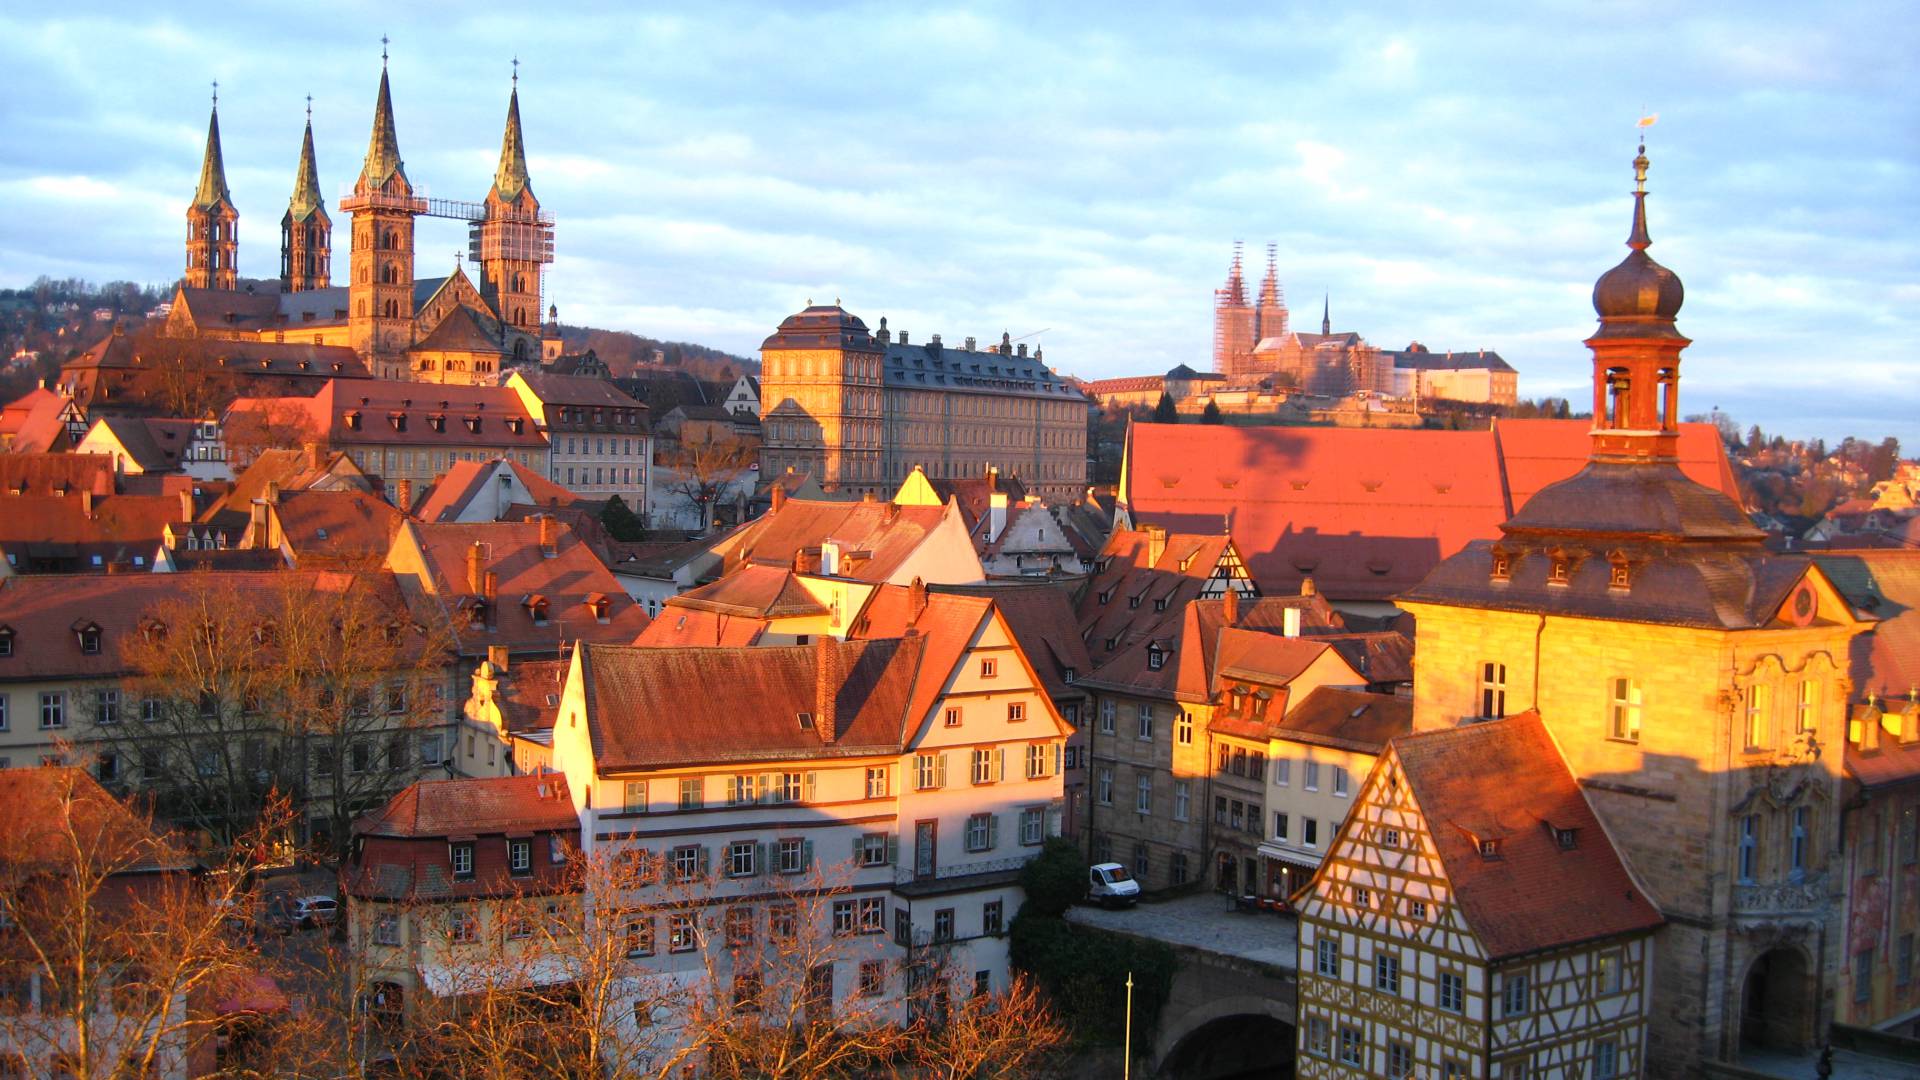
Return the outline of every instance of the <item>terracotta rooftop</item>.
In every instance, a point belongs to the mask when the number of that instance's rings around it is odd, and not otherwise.
[[[503,645],[516,652],[558,649],[563,641],[630,642],[643,629],[647,617],[594,554],[563,522],[553,522],[554,552],[549,556],[542,551],[540,522],[433,523],[403,522],[401,539],[409,535],[423,553],[432,579],[431,591],[449,611],[453,631],[465,654],[479,654],[489,645]],[[490,612],[475,605],[483,597],[484,583],[471,581],[469,557],[479,544],[480,571],[493,573],[496,593]],[[589,604],[605,601],[606,622],[596,619]],[[545,601],[544,614],[536,602]]]
[[[545,774],[416,782],[354,823],[355,846],[339,873],[342,890],[352,897],[435,901],[554,893],[572,888],[566,861],[554,861],[551,837],[561,838],[563,856],[577,851],[579,824],[563,774]],[[449,842],[472,842],[473,874],[465,877],[453,876]],[[509,839],[529,842],[530,865],[518,873],[510,867],[507,852]]]
[[[560,405],[647,410],[647,405],[623,391],[609,379],[596,377],[558,374],[550,372],[522,370],[520,376],[543,404],[550,406]],[[555,418],[549,415],[548,422],[552,423]]]
[[[1501,525],[1540,488],[1574,474],[1588,462],[1586,421],[1503,421],[1489,432],[1139,424],[1131,427],[1122,491],[1136,523],[1162,525],[1170,531],[1218,529],[1225,520],[1249,561],[1249,570],[1265,593],[1291,592],[1309,575],[1327,595],[1339,600],[1384,600],[1420,582],[1439,562],[1477,539],[1499,538]],[[1736,491],[1720,440],[1710,425],[1686,424],[1680,435],[1681,468],[1689,477],[1725,492]]]
[[[370,483],[347,454],[325,450],[268,448],[259,452],[252,462],[235,478],[229,491],[203,517],[225,510],[236,510],[245,515],[254,499],[264,498],[271,486],[282,492],[298,491],[318,486],[352,486],[364,491],[371,491]]]
[[[45,453],[62,449],[67,445],[67,430],[60,417],[67,401],[62,396],[43,387],[37,387],[0,409],[0,446],[15,453]]]
[[[357,819],[353,826],[354,835],[414,838],[444,838],[456,835],[493,835],[577,829],[580,823],[571,802],[565,775],[547,773],[530,775],[417,781],[392,797],[384,806]]]
[[[1373,693],[1323,686],[1291,705],[1275,727],[1275,737],[1373,755],[1380,755],[1392,739],[1410,734],[1412,727],[1413,702],[1411,697]]]
[[[1447,878],[1468,925],[1492,961],[1497,961],[1614,936],[1649,932],[1664,923],[1660,913],[1632,879],[1536,712],[1527,712],[1510,718],[1393,739],[1392,753],[1423,816]],[[1562,847],[1554,830],[1573,830],[1573,847]],[[1482,841],[1496,841],[1498,853],[1491,858],[1480,854]]]
[[[104,428],[124,450],[129,460],[144,472],[167,472],[182,469],[184,456],[197,424],[190,419],[126,417],[106,417],[96,422],[98,426]]]
[[[570,663],[564,660],[513,662],[500,683],[495,698],[510,733],[523,735],[551,732],[557,718],[561,696]]]
[[[1094,664],[1076,626],[1070,592],[1058,585],[1024,584],[1005,586],[932,586],[931,592],[971,595],[990,599],[1008,623],[1022,651],[1034,667],[1050,697],[1056,700],[1079,693],[1076,683],[1092,674]]]
[[[544,447],[546,443],[515,392],[500,386],[466,386],[369,379],[329,382],[311,397],[257,397],[236,399],[228,411],[228,424],[265,424],[271,429],[296,425],[336,446],[409,444],[433,448]]]
[[[0,805],[7,808],[8,829],[0,840],[0,859],[14,865],[39,863],[54,869],[73,864],[68,845],[76,838],[102,863],[124,867],[120,872],[129,874],[190,869],[192,859],[111,795],[83,768],[43,766],[0,770]]]
[[[788,499],[781,506],[731,532],[716,548],[724,552],[727,569],[749,562],[794,568],[796,559],[806,555],[809,570],[817,570],[819,549],[826,540],[836,543],[842,552],[838,576],[870,581],[887,581],[939,526],[949,511],[944,507],[903,507],[885,502],[843,502]]]
[[[167,525],[192,520],[178,496],[119,494],[92,499],[90,507],[80,493],[65,495],[25,495],[0,497],[0,549],[18,571],[37,566],[58,570],[95,571],[114,565],[145,565],[160,547]]]
[[[115,470],[111,455],[98,454],[14,452],[0,454],[0,492],[9,495],[66,495],[90,490],[96,496],[112,495],[115,490]]]
[[[453,463],[431,488],[411,514],[423,522],[456,521],[485,491],[498,490],[498,476],[501,469],[508,469],[539,506],[571,505],[578,497],[571,491],[539,475],[528,467],[508,458],[493,458],[485,461],[460,461]],[[508,502],[502,506],[496,519],[504,519],[506,509],[514,504]]]
[[[285,542],[300,560],[379,560],[385,557],[404,518],[398,509],[368,493],[356,490],[308,490],[281,492],[273,509]]]

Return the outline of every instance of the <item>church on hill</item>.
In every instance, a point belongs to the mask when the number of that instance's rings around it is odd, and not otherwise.
[[[493,384],[506,366],[559,355],[557,308],[548,302],[542,325],[546,265],[553,261],[553,215],[542,209],[529,180],[515,75],[496,175],[482,202],[427,198],[409,179],[401,156],[384,52],[369,147],[352,191],[338,206],[351,217],[346,284],[334,284],[330,217],[320,190],[310,108],[292,195],[281,223],[281,276],[276,293],[241,287],[237,271],[238,213],[226,182],[215,99],[199,182],[187,215],[186,267],[165,326],[173,337],[315,346],[351,355],[376,377],[464,385]],[[476,281],[459,261],[445,277],[419,277],[415,254],[415,220],[420,217],[450,218],[469,222],[469,259],[480,268]]]

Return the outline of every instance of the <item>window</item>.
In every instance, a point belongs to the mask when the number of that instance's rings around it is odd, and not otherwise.
[[[1329,1055],[1331,1039],[1330,1024],[1324,1017],[1315,1016],[1308,1019],[1306,1045],[1307,1053],[1323,1057]]]
[[[733,877],[750,876],[756,872],[756,862],[757,844],[752,841],[732,841],[728,847],[728,874]]]
[[[1810,811],[1806,806],[1793,807],[1791,812],[1790,855],[1790,870],[1797,875],[1804,873],[1807,868],[1809,837]]]
[[[1618,1046],[1613,1040],[1603,1040],[1595,1043],[1595,1080],[1614,1080],[1618,1075]]]
[[[1738,880],[1742,883],[1751,884],[1755,882],[1758,871],[1759,816],[1754,814],[1742,816],[1739,827],[1738,870]]]
[[[381,914],[376,917],[373,932],[374,944],[397,947],[400,943],[400,920],[396,914]]]
[[[1525,1015],[1529,1011],[1528,978],[1524,973],[1514,973],[1504,977],[1502,992],[1502,1007],[1504,1016],[1513,1017]]]
[[[674,953],[691,951],[698,946],[697,930],[693,916],[688,914],[673,914],[668,916],[669,942],[669,951]]]
[[[549,834],[549,858],[551,863],[558,864],[566,862],[566,842],[560,834]]]
[[[1339,1030],[1339,1058],[1342,1063],[1357,1066],[1363,1065],[1364,1047],[1362,1034],[1359,1029],[1343,1025]]]
[[[1310,760],[1304,763],[1303,787],[1306,791],[1315,792],[1319,790],[1319,762]]]
[[[1374,975],[1374,988],[1379,991],[1398,994],[1400,989],[1400,963],[1397,956],[1383,952],[1375,954]]]
[[[474,848],[472,843],[457,843],[452,846],[451,853],[451,860],[453,872],[456,878],[471,878],[474,873]]]
[[[1044,840],[1044,809],[1037,807],[1029,807],[1020,811],[1019,823],[1020,831],[1020,841],[1023,846],[1039,846]]]
[[[1398,829],[1386,828],[1381,831],[1381,845],[1388,848],[1400,848],[1401,835]]]
[[[879,897],[869,897],[858,900],[861,933],[879,933],[883,932],[884,900]]]
[[[945,755],[938,753],[922,753],[915,756],[915,785],[917,790],[929,790],[945,786]]]
[[[471,912],[464,908],[451,908],[448,915],[449,935],[452,942],[460,944],[471,943],[477,939],[477,920]]]
[[[1145,702],[1136,704],[1137,739],[1150,741],[1153,737],[1153,711],[1151,705]]]
[[[993,678],[997,676],[997,661],[993,658],[984,658],[980,660],[979,669],[980,678]]]
[[[750,907],[743,905],[733,905],[726,910],[723,923],[726,943],[730,946],[743,946],[752,944],[754,934],[754,914]]]
[[[1189,821],[1191,796],[1190,789],[1190,782],[1185,780],[1177,780],[1174,785],[1173,817],[1175,821]]]
[[[990,850],[994,845],[995,820],[992,814],[981,813],[971,815],[967,820],[964,836],[965,848],[968,852],[982,852]]]
[[[1133,872],[1136,879],[1145,879],[1149,873],[1150,865],[1150,852],[1148,846],[1145,842],[1138,842],[1134,845],[1133,854]]]
[[[702,875],[705,870],[705,848],[697,845],[682,845],[671,850],[670,858],[674,880],[682,881],[690,880]]]
[[[802,801],[802,774],[796,772],[773,774],[765,795],[766,800],[775,804],[795,804]]]
[[[1469,1074],[1461,1063],[1452,1059],[1443,1059],[1442,1080],[1468,1080]]]
[[[795,905],[790,903],[777,903],[769,906],[768,919],[769,937],[778,940],[791,940],[795,937],[797,925],[797,911]]]
[[[996,935],[1002,933],[1004,925],[1003,901],[996,900],[986,902],[982,909],[982,935]]]
[[[1096,769],[1096,800],[1101,805],[1112,805],[1113,768],[1104,766]]]
[[[832,905],[832,918],[833,932],[837,935],[850,935],[856,930],[856,918],[854,900],[835,900]]]
[[[60,729],[66,726],[64,700],[65,696],[63,692],[44,692],[39,695],[40,701],[40,726],[42,730]]]
[[[1332,775],[1333,794],[1338,797],[1348,797],[1349,774],[1345,768],[1338,766],[1331,767]]]
[[[1483,719],[1497,719],[1503,717],[1506,711],[1506,668],[1504,664],[1486,661],[1481,667],[1479,716]]]
[[[1049,747],[1045,744],[1030,744],[1026,749],[1026,765],[1025,774],[1028,779],[1037,779],[1046,777],[1048,773],[1048,753]]]
[[[1340,948],[1337,938],[1323,937],[1316,942],[1315,951],[1315,969],[1317,975],[1333,978],[1340,977]]]
[[[1620,992],[1622,979],[1620,957],[1617,952],[1603,952],[1595,955],[1594,980],[1596,993],[1605,994]]]
[[[1152,780],[1150,775],[1142,775],[1137,779],[1136,790],[1136,812],[1143,815],[1150,814],[1152,809]]]
[[[651,956],[655,954],[655,919],[650,916],[633,916],[628,919],[625,925],[625,952],[627,957],[632,958]]]
[[[1024,722],[1026,718],[1026,707],[1024,702],[1012,702],[1007,704],[1007,722]]]
[[[888,835],[884,833],[866,833],[861,836],[858,842],[858,856],[859,864],[864,867],[882,866],[888,864]]]
[[[858,994],[864,997],[877,996],[884,991],[886,979],[886,968],[884,960],[866,960],[861,962],[859,969]]]
[[[1453,1012],[1463,1012],[1464,996],[1464,986],[1462,976],[1452,972],[1441,972],[1438,977],[1439,1003],[1441,1009]]]
[[[756,803],[756,777],[750,774],[729,776],[727,782],[727,799],[730,806]]]
[[[1353,903],[1358,907],[1371,908],[1371,892],[1369,888],[1361,886],[1352,886]]]
[[[1236,830],[1240,830],[1244,828],[1247,807],[1238,800],[1231,800],[1230,805],[1230,827]]]
[[[1502,1063],[1501,1068],[1501,1080],[1527,1080],[1528,1074],[1528,1060],[1524,1058],[1514,1058]]]
[[[1611,698],[1608,736],[1613,739],[1637,743],[1640,737],[1642,714],[1642,691],[1637,681],[1629,678],[1613,678],[1611,682]]]
[[[647,781],[627,781],[624,785],[624,798],[623,802],[624,810],[629,813],[638,813],[647,811]]]
[[[933,941],[938,942],[949,942],[953,940],[955,929],[955,909],[936,909],[934,920]]]
[[[798,873],[805,869],[808,861],[807,854],[807,842],[797,838],[782,838],[776,844],[778,871],[787,874]]]
[[[1413,1057],[1411,1047],[1403,1043],[1392,1041],[1388,1042],[1388,1077],[1395,1080],[1412,1076],[1413,1066]]]
[[[1273,816],[1274,828],[1274,839],[1284,842],[1289,840],[1289,827],[1290,823],[1289,816],[1286,812],[1276,811]]]
[[[1276,786],[1285,787],[1290,785],[1291,765],[1291,759],[1279,758],[1273,761],[1273,779]]]
[[[1111,735],[1115,733],[1115,716],[1117,707],[1115,702],[1110,699],[1103,699],[1100,706],[1099,721],[1099,733]]]
[[[95,723],[99,725],[112,725],[120,722],[120,691],[116,689],[103,689],[96,692],[95,703]]]
[[[865,772],[866,790],[867,799],[886,798],[889,794],[888,769],[884,766],[867,768]]]
[[[1898,938],[1895,944],[1895,963],[1894,967],[1895,985],[1899,987],[1907,987],[1912,981],[1914,962],[1914,934],[1908,933]]]
[[[962,710],[959,706],[945,708],[943,722],[945,727],[952,728],[960,727],[962,723]]]
[[[702,777],[687,777],[679,779],[678,786],[678,805],[680,809],[700,809],[703,805],[703,788]]]
[[[508,840],[509,867],[512,874],[525,874],[531,872],[531,841],[524,839]]]
[[[1186,854],[1181,852],[1174,852],[1170,859],[1170,883],[1176,886],[1184,884],[1188,881],[1188,862]]]
[[[1423,921],[1427,919],[1428,911],[1426,901],[1414,900],[1409,902],[1409,914],[1412,919]]]
[[[1181,745],[1192,745],[1194,738],[1194,724],[1192,716],[1183,710],[1178,715],[1176,719],[1176,741]]]
[[[1746,747],[1750,749],[1764,748],[1770,744],[1771,724],[1771,687],[1764,684],[1757,684],[1749,687],[1745,731]]]
[[[1000,778],[1000,751],[996,748],[976,748],[971,753],[972,783],[978,785],[996,783]]]
[[[1317,847],[1318,841],[1318,820],[1310,817],[1303,817],[1303,843],[1309,847]]]
[[[1797,688],[1796,719],[1796,732],[1803,734],[1815,731],[1818,723],[1819,684],[1815,679],[1807,678],[1799,681]]]

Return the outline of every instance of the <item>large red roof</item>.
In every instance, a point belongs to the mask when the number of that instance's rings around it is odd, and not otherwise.
[[[844,502],[786,499],[781,506],[742,526],[716,547],[723,551],[728,571],[746,561],[793,568],[797,556],[807,555],[810,569],[817,567],[818,551],[824,541],[834,541],[842,552],[837,575],[868,581],[886,581],[940,525],[948,511],[945,506],[927,507],[898,506],[889,502]]]
[[[1634,881],[1567,766],[1539,714],[1531,711],[1504,719],[1397,738],[1390,744],[1466,921],[1492,961],[1615,936],[1650,931],[1663,924],[1660,912]],[[1561,846],[1555,830],[1574,830],[1572,847]],[[1479,846],[1487,840],[1497,843],[1497,855],[1484,856]]]
[[[500,468],[508,468],[525,488],[537,507],[570,506],[578,498],[573,492],[540,476],[529,468],[509,458],[494,458],[484,461],[461,461],[453,463],[438,479],[416,509],[408,508],[416,518],[428,522],[456,521],[482,492],[489,489]],[[511,502],[498,508],[495,520],[505,519]]]
[[[1473,540],[1499,538],[1501,524],[1540,487],[1575,474],[1587,461],[1586,421],[1505,421],[1488,431],[1458,431],[1161,424],[1135,424],[1131,430],[1122,491],[1136,525],[1158,524],[1171,532],[1229,530],[1264,593],[1293,592],[1306,575],[1335,600],[1384,600],[1420,582],[1431,569]],[[1689,424],[1681,434],[1682,468],[1691,478],[1736,496],[1730,469],[1711,425]]]
[[[516,652],[559,648],[564,641],[631,642],[645,626],[647,617],[588,546],[562,522],[552,522],[554,549],[550,556],[541,549],[541,522],[431,523],[408,521],[401,528],[413,533],[425,555],[434,592],[453,613],[453,631],[464,652],[477,655],[490,645],[503,645]],[[490,621],[476,626],[468,615],[470,603],[483,593],[469,577],[469,554],[479,545],[481,571],[495,574],[495,600]],[[590,610],[589,600],[606,602],[607,620],[601,623]],[[546,600],[545,626],[536,620],[536,600]]]

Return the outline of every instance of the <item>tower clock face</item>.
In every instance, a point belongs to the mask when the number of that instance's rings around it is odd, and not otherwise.
[[[1789,603],[1789,619],[1795,626],[1806,626],[1812,621],[1817,611],[1817,599],[1810,584],[1803,582],[1794,592]]]

